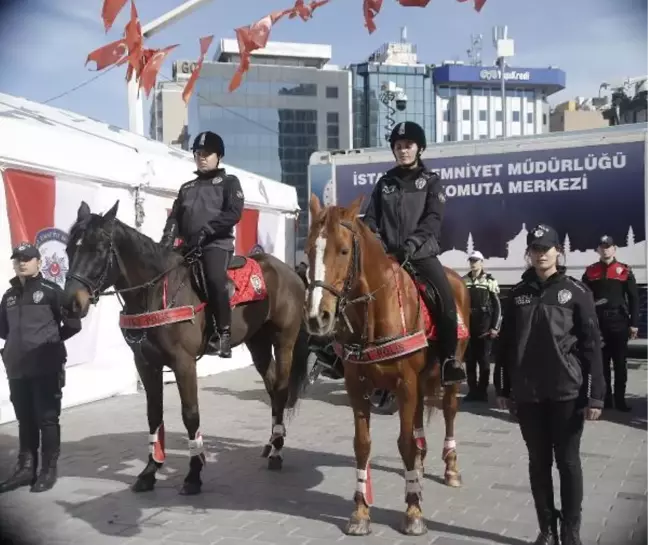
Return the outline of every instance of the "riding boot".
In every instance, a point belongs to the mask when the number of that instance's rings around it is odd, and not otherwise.
[[[40,493],[52,489],[57,481],[57,463],[59,455],[59,451],[45,451],[44,449],[42,456],[41,470],[36,481],[31,488],[31,492]]]
[[[225,326],[227,327],[218,328],[217,333],[218,331],[219,342],[218,355],[222,358],[232,358],[231,345],[231,337],[230,326]]]
[[[625,386],[615,385],[614,398],[614,405],[616,409],[621,412],[629,412],[633,409],[627,404],[625,397]]]
[[[558,529],[558,521],[560,518],[560,513],[555,510],[553,516],[539,516],[542,514],[538,512],[540,531],[533,545],[560,545]]]
[[[454,357],[449,357],[443,362],[441,370],[441,380],[443,386],[462,383],[466,381],[466,373],[462,364]]]
[[[566,520],[562,522],[560,530],[561,545],[583,545],[580,536],[581,519],[579,517],[569,521]]]
[[[27,451],[23,451],[19,453],[17,463],[11,476],[6,480],[0,484],[0,493],[8,492],[24,486],[32,485],[36,481],[37,462],[37,458],[34,453]]]

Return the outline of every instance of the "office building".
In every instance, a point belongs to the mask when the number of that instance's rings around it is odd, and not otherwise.
[[[575,99],[559,104],[551,111],[550,118],[550,132],[554,132],[592,129],[605,127],[610,124],[604,119],[601,109],[608,103],[607,98],[588,98],[578,97]]]
[[[353,94],[353,148],[378,147],[388,147],[388,137],[395,124],[406,120],[418,122],[424,129],[429,139],[434,140],[435,128],[435,105],[431,66],[418,62],[416,46],[407,42],[406,29],[402,28],[400,42],[386,43],[369,57],[366,62],[349,65],[352,76]]]
[[[460,61],[446,61],[433,70],[437,114],[435,132],[437,142],[494,138],[503,136],[503,119],[500,68],[480,65],[466,65]],[[566,80],[564,71],[552,67],[544,69],[510,67],[506,66],[504,74],[505,83],[507,136],[518,136],[540,134],[549,132],[549,109],[547,97],[565,88]]]
[[[212,130],[222,135],[225,141],[227,163],[291,185],[297,189],[301,211],[296,246],[303,249],[308,229],[307,211],[308,207],[307,170],[310,155],[318,150],[349,148],[351,144],[351,84],[349,72],[328,64],[331,58],[331,46],[325,45],[269,42],[266,48],[252,52],[250,67],[238,89],[230,93],[227,89],[240,61],[237,40],[221,39],[212,62],[205,62],[189,107],[189,138],[201,131]]]

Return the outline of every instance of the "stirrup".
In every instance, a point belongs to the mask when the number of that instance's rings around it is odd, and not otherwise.
[[[467,376],[463,364],[454,358],[447,358],[441,365],[441,382],[443,386],[463,383],[467,381]]]

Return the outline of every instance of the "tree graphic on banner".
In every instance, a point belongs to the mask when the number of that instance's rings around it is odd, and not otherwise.
[[[469,256],[473,253],[474,249],[474,243],[472,233],[469,233],[469,234],[467,242],[467,255]]]
[[[563,251],[564,255],[566,255],[570,253],[571,249],[570,241],[569,236],[570,235],[566,234],[564,240],[563,247]]]
[[[632,226],[629,226],[629,227],[626,239],[626,245],[627,247],[631,247],[635,245],[635,239],[634,232]]]

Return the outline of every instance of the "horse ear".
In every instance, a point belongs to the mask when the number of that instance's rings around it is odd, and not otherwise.
[[[318,197],[313,193],[311,193],[310,201],[309,205],[310,207],[311,217],[313,218],[317,217],[321,213],[322,207],[321,203]]]
[[[347,209],[347,217],[352,220],[356,218],[360,211],[364,196],[359,196],[353,201]]]
[[[79,207],[77,214],[77,221],[81,222],[87,218],[91,215],[91,211],[89,205],[84,201],[82,201]]]
[[[104,221],[111,221],[115,219],[116,217],[119,206],[119,201],[118,199],[115,203],[103,216]]]

